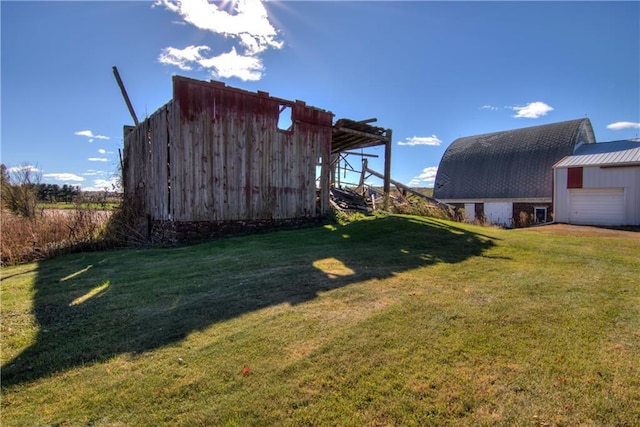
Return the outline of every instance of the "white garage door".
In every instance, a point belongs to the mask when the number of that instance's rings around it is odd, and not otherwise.
[[[513,204],[510,202],[487,202],[484,206],[484,214],[487,221],[494,224],[502,225],[506,227],[512,227],[513,208]]]
[[[569,222],[573,224],[604,225],[620,225],[624,224],[624,188],[600,188],[596,189],[569,189]]]

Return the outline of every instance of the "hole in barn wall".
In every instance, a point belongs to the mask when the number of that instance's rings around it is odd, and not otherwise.
[[[278,122],[277,126],[279,130],[286,131],[292,131],[292,109],[290,105],[284,104],[279,104],[279,113]]]

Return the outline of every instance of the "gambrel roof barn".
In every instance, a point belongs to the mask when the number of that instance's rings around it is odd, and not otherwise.
[[[548,212],[551,208],[553,188],[552,177],[552,166],[564,157],[572,154],[579,145],[595,143],[595,138],[589,118],[580,119],[460,138],[454,141],[446,150],[440,163],[435,182],[434,197],[443,202],[465,207],[465,213],[469,219],[475,219],[479,216],[496,223],[511,226],[520,221],[521,213],[532,215],[534,220],[546,221]],[[536,207],[545,211],[536,212]]]

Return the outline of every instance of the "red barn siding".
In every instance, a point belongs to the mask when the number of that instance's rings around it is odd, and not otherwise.
[[[330,156],[333,113],[306,106],[304,102],[281,100],[262,92],[254,93],[227,87],[223,83],[198,81],[174,76],[174,99],[146,120],[125,138],[125,191],[141,199],[144,212],[151,220],[204,221],[276,220],[318,217],[328,209],[328,160]],[[292,127],[290,131],[278,130],[279,107],[284,104],[291,106]],[[322,158],[321,186],[320,211],[317,211],[316,164]]]

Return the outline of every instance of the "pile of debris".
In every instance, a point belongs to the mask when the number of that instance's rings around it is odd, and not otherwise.
[[[421,215],[455,220],[455,212],[451,207],[417,191],[405,188],[398,188],[397,192],[393,190],[389,196],[389,205],[388,209],[390,212]],[[383,207],[384,199],[384,194],[383,190],[372,186],[365,186],[363,187],[351,187],[332,188],[330,191],[330,204],[334,210],[345,213],[354,213],[356,212],[368,214]]]
[[[333,208],[339,211],[346,212],[362,212],[367,213],[371,212],[375,209],[374,204],[376,202],[372,202],[372,197],[368,197],[353,190],[345,187],[346,188],[332,188],[330,191],[330,203]],[[375,194],[373,198],[375,201]]]

